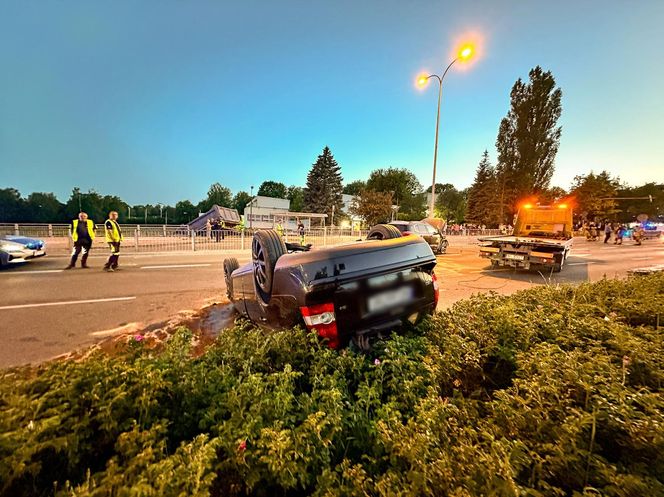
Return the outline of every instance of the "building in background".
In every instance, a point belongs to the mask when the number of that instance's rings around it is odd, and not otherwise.
[[[246,228],[251,227],[255,229],[270,229],[275,227],[279,223],[287,230],[295,231],[300,222],[304,225],[307,230],[313,227],[324,226],[328,214],[293,212],[289,211],[290,203],[288,199],[275,198],[262,196],[255,196],[245,207],[243,213]]]
[[[342,194],[342,211],[348,218],[348,220],[341,223],[341,227],[348,228],[356,229],[360,229],[362,225],[362,219],[355,215],[351,214],[350,210],[354,200],[357,196],[346,194]]]

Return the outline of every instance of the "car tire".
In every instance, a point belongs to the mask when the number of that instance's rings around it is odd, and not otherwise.
[[[255,289],[258,300],[264,304],[268,304],[271,297],[274,270],[277,260],[286,253],[286,248],[281,236],[274,230],[259,230],[254,233],[252,241],[252,268]]]
[[[239,264],[236,258],[231,258],[227,259],[224,259],[223,265],[225,285],[226,285],[226,293],[229,300],[233,301],[233,281],[231,276],[233,271],[239,268]]]
[[[399,229],[394,226],[387,224],[379,224],[372,227],[369,232],[367,236],[367,240],[382,240],[399,238],[403,236]]]
[[[561,255],[555,257],[555,262],[553,266],[553,272],[557,273],[561,272],[564,262],[565,258],[565,254],[559,254]]]

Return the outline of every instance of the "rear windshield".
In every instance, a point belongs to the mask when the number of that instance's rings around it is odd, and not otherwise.
[[[434,228],[430,225],[426,223],[416,223],[418,224],[414,224],[414,225],[416,232],[423,234],[435,234],[436,232]]]

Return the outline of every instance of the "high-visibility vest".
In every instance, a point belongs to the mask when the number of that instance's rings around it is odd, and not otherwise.
[[[95,240],[95,229],[94,224],[91,219],[86,220],[88,233],[91,240]],[[72,232],[72,239],[75,243],[78,239],[78,234],[77,230],[79,222],[79,219],[75,219],[72,223],[73,227]]]
[[[115,242],[119,242],[123,240],[123,238],[118,224],[115,220],[108,219],[105,223],[105,239],[107,243]],[[110,230],[109,227],[109,222],[110,224]]]
[[[277,233],[281,236],[283,237],[284,233],[284,229],[282,225],[279,223],[277,223],[276,228]]]

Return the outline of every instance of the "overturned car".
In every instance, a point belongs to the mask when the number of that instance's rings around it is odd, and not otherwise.
[[[224,273],[228,297],[239,312],[257,324],[271,328],[283,328],[301,324],[317,332],[333,348],[340,348],[352,341],[361,348],[367,348],[371,339],[382,336],[408,322],[415,323],[435,310],[438,298],[438,287],[434,271],[436,259],[428,243],[419,236],[404,236],[393,226],[382,225],[371,231],[367,240],[330,247],[310,250],[310,246],[285,244],[277,232],[270,230],[257,231],[252,239],[252,261],[240,268],[236,259],[224,259]]]

